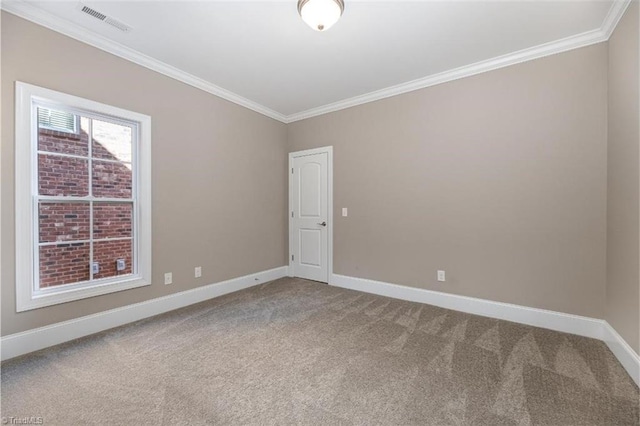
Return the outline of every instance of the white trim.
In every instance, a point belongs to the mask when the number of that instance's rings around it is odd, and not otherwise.
[[[414,302],[423,303],[472,314],[510,321],[579,335],[598,339],[602,339],[602,320],[570,314],[477,298],[406,286],[371,280],[340,275],[334,275],[332,285],[340,287]]]
[[[25,19],[162,74],[227,100],[284,123],[290,123],[401,94],[475,75],[532,60],[607,41],[632,0],[614,0],[600,28],[590,31],[507,54],[497,57],[425,77],[354,97],[289,115],[285,115],[186,72],[99,35],[81,26],[53,15],[22,0],[0,1],[1,9]]]
[[[338,287],[404,300],[432,305],[454,310],[548,329],[592,338],[604,341],[634,381],[640,386],[640,358],[619,334],[604,320],[512,304],[418,288],[404,286],[379,281],[334,274],[330,284]]]
[[[612,4],[606,17],[605,18],[601,27],[601,31],[603,32],[607,41],[609,39],[614,31],[620,20],[626,11],[632,0],[614,0],[613,4]]]
[[[1,341],[1,360],[5,360],[92,334],[187,306],[270,281],[286,276],[286,266],[272,269],[196,288],[102,312],[2,337]]]
[[[640,386],[640,357],[617,332],[608,322],[604,321],[603,328],[603,340],[625,369],[637,385]]]
[[[15,15],[109,53],[199,89],[284,123],[287,119],[284,115],[214,84],[118,43],[62,18],[56,16],[22,0],[12,0],[0,2],[1,9]]]
[[[15,143],[15,186],[15,213],[20,205],[25,211],[15,216],[15,275],[16,283],[27,283],[22,286],[17,286],[27,291],[16,291],[16,301],[18,306],[22,306],[24,301],[29,301],[31,297],[30,287],[33,280],[33,260],[31,256],[34,238],[32,203],[32,169],[36,166],[32,164],[31,144],[27,142],[31,139],[31,100],[29,96],[22,93],[22,87],[16,83],[15,106],[15,141],[19,139],[19,135],[27,135],[24,143]]]
[[[528,48],[493,58],[421,78],[325,105],[289,115],[286,122],[290,123],[356,106],[413,91],[476,75],[486,72],[564,52],[603,42],[608,40],[629,4],[632,0],[614,0],[602,25],[599,29],[594,30]]]
[[[151,284],[152,263],[151,214],[151,117],[145,115],[18,81],[14,84],[16,89],[15,102],[16,107],[15,124],[15,159],[16,217],[15,221],[16,237],[15,241],[16,253],[16,312],[24,311],[148,285]],[[125,119],[136,128],[137,132],[133,135],[136,148],[133,153],[134,177],[133,197],[134,211],[134,232],[135,256],[133,273],[123,278],[116,277],[109,279],[93,281],[85,285],[61,286],[54,291],[50,290],[37,290],[35,286],[38,263],[37,236],[34,230],[37,225],[37,216],[33,202],[33,197],[37,192],[35,154],[37,150],[37,133],[32,131],[32,127],[37,119],[33,105],[41,102],[84,111],[83,115],[100,117],[105,116]]]
[[[290,123],[368,103],[441,84],[533,60],[606,41],[607,39],[602,30],[594,30],[588,32],[522,50],[439,73],[371,92],[287,116],[287,123]]]
[[[624,340],[606,321],[574,315],[510,304],[397,285],[376,281],[333,274],[330,284],[338,287],[447,308],[474,314],[526,324],[603,340],[635,382],[640,386],[640,358]],[[287,265],[277,268],[252,274],[130,305],[2,337],[0,343],[2,361],[82,337],[177,309],[287,276],[289,273]]]
[[[333,145],[300,151],[292,152],[289,153],[288,170],[288,187],[289,199],[287,215],[288,219],[289,248],[288,261],[288,276],[295,277],[295,270],[294,265],[291,259],[291,249],[293,246],[293,233],[291,212],[293,208],[292,183],[290,170],[293,168],[293,158],[316,154],[327,153],[327,182],[328,198],[327,196],[328,210],[327,228],[328,234],[327,242],[328,246],[328,253],[327,257],[328,269],[327,282],[331,285],[333,274],[333,232],[335,217],[333,209]]]

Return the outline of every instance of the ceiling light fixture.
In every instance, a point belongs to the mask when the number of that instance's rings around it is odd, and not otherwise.
[[[341,16],[344,10],[344,0],[298,0],[297,8],[302,20],[312,28],[317,31],[325,31],[335,24]]]

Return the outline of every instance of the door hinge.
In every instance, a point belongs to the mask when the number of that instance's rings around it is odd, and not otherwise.
[[[292,210],[291,215],[292,219],[294,217],[294,213]]]
[[[291,260],[294,261],[294,256],[293,253],[291,256]]]
[[[291,171],[292,175],[294,172],[294,168],[292,168]]]

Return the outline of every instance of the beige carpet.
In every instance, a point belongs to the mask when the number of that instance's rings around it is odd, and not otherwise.
[[[10,361],[2,364],[2,416],[40,416],[46,425],[121,424],[142,425],[269,424],[506,425],[639,425],[639,391],[603,342],[575,336],[337,288],[298,279],[283,279]]]

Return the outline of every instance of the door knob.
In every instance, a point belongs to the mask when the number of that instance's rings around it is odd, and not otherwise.
[[[318,225],[323,226],[323,227],[327,225],[326,221],[321,222],[323,223],[318,223]]]

